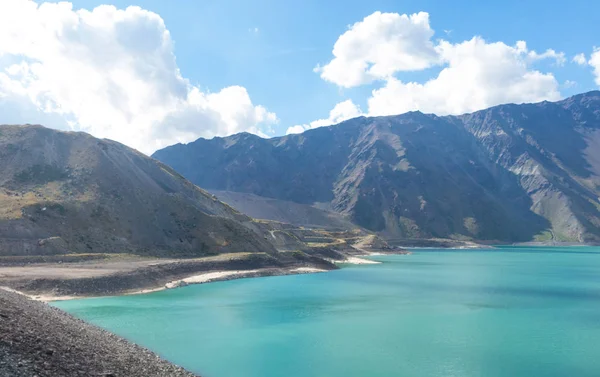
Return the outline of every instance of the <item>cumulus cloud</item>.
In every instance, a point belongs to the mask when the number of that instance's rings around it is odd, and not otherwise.
[[[542,73],[529,67],[532,55],[524,42],[519,42],[514,46],[509,46],[501,42],[488,43],[478,36],[456,45],[443,41],[438,46],[440,57],[447,65],[436,77],[424,83],[412,82],[406,83],[391,77],[382,88],[374,90],[368,102],[369,115],[390,115],[416,110],[433,113],[440,115],[465,113],[508,102],[535,102],[545,100],[556,100],[560,98],[558,82],[551,73]],[[537,59],[540,55],[534,55]]]
[[[264,108],[253,104],[245,87],[232,86],[213,93],[193,85],[181,75],[174,56],[171,36],[160,16],[137,6],[119,10],[113,6],[102,5],[92,10],[74,10],[69,2],[38,4],[30,0],[3,0],[0,4],[0,109],[4,110],[0,122],[29,123],[39,122],[54,127],[86,131],[96,136],[110,138],[124,143],[148,153],[174,142],[188,142],[201,136],[208,137],[246,131],[263,134],[270,124],[277,122],[277,116]]]
[[[575,55],[572,60],[574,62],[579,65],[586,65],[587,63],[586,57],[584,53],[580,53],[580,54]]]
[[[594,52],[592,53],[589,61],[588,62],[589,65],[593,68],[593,72],[595,77],[595,83],[600,86],[600,48],[594,48]]]
[[[572,61],[580,65],[585,66],[591,66],[592,68],[595,79],[595,83],[600,87],[600,48],[595,46],[589,60],[587,60],[586,55],[583,53],[578,54],[573,57]]]
[[[546,59],[554,59],[557,65],[562,66],[565,64],[566,60],[565,54],[562,52],[557,52],[553,49],[549,49],[542,53],[538,53],[535,51],[529,51],[527,56],[530,60],[534,61]],[[526,42],[520,41],[524,44]]]
[[[288,128],[286,134],[294,134],[301,133],[307,130],[339,123],[352,118],[362,115],[362,113],[359,106],[355,105],[351,100],[346,100],[335,105],[335,107],[331,110],[328,119],[321,119],[308,123],[310,124],[296,125]]]
[[[338,38],[333,50],[333,59],[327,64],[317,69],[323,79],[343,87],[354,87],[370,83],[375,80],[383,81],[383,85],[373,91],[368,101],[368,115],[390,115],[415,110],[440,114],[458,114],[477,110],[503,103],[514,102],[534,102],[544,100],[556,100],[560,98],[559,84],[552,73],[545,73],[535,69],[533,65],[542,60],[551,60],[559,66],[566,62],[565,54],[551,49],[540,53],[529,49],[525,41],[519,41],[513,46],[500,42],[489,42],[477,36],[463,42],[453,43],[441,39],[433,42],[434,32],[429,23],[429,15],[423,12],[411,15],[376,12],[352,26]],[[400,78],[402,72],[423,70],[434,66],[441,67],[438,75],[426,81],[405,81]]]
[[[347,88],[369,83],[375,80],[388,78],[397,72],[421,70],[431,66],[437,61],[437,55],[431,39],[434,33],[429,24],[429,13],[422,12],[410,15],[402,14],[376,12],[351,26],[348,31],[340,36],[334,46],[333,51],[334,58],[324,66],[315,68],[321,75],[323,79]]]

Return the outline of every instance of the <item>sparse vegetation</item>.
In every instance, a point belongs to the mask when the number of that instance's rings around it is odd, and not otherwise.
[[[538,242],[545,242],[552,241],[553,239],[553,235],[551,231],[545,231],[537,235],[535,235],[534,240]]]
[[[106,143],[84,134],[65,133],[40,127],[3,126],[4,135],[0,143],[0,220],[5,221],[0,228],[0,255],[63,254],[67,249],[74,253],[113,253],[120,252],[167,257],[189,257],[241,251],[263,251],[276,252],[273,246],[259,234],[250,231],[238,221],[246,217],[216,200],[162,164],[137,152],[114,143]],[[50,242],[42,248],[37,242],[55,236],[60,237],[65,243],[57,246]],[[19,145],[17,149],[2,148],[7,145]]]

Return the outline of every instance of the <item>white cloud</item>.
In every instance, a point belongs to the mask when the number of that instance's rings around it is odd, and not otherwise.
[[[331,110],[328,119],[321,119],[308,123],[310,124],[296,125],[288,128],[286,134],[294,134],[301,133],[307,130],[339,123],[349,119],[357,117],[362,115],[361,109],[350,100],[346,100],[335,105],[335,107]]]
[[[208,137],[246,131],[264,135],[264,128],[277,121],[275,114],[253,104],[245,88],[234,86],[212,93],[192,85],[181,75],[175,59],[171,37],[159,15],[137,7],[121,10],[111,6],[103,5],[91,10],[74,10],[68,2],[38,4],[30,0],[2,0],[0,4],[0,109],[5,110],[0,118],[0,123],[32,123],[41,120],[49,126],[87,131],[96,136],[110,138],[124,143],[148,153],[174,142],[188,142],[201,136]]]
[[[600,86],[600,48],[596,47],[591,55],[590,59],[588,62],[589,65],[592,66],[594,75],[595,77],[595,83]]]
[[[577,82],[575,81],[570,80],[566,80],[563,84],[563,88],[567,89],[572,88],[577,86]]]
[[[447,65],[437,77],[424,83],[411,82],[405,83],[395,78],[390,78],[383,88],[374,90],[369,101],[369,115],[390,115],[416,110],[440,115],[449,114],[457,114],[474,111],[503,103],[514,102],[519,103],[546,100],[556,100],[560,98],[558,82],[551,73],[543,73],[530,69],[531,53],[524,42],[519,42],[514,46],[509,46],[501,42],[489,43],[478,37],[458,44],[442,41],[438,46],[439,55]]]
[[[352,87],[367,84],[375,80],[384,80],[384,86],[374,90],[368,101],[368,116],[388,115],[417,110],[439,114],[457,114],[474,111],[499,104],[513,102],[534,102],[544,100],[556,100],[560,98],[559,84],[552,73],[545,73],[534,69],[533,65],[542,60],[550,59],[560,66],[566,62],[565,54],[549,48],[541,53],[529,49],[525,41],[519,41],[513,46],[500,42],[489,43],[479,36],[456,44],[440,39],[434,44],[432,40],[434,33],[429,24],[429,15],[423,12],[409,16],[392,13],[376,12],[355,24],[336,41],[333,51],[334,59],[323,67],[317,69],[323,79],[334,83],[341,87]],[[441,70],[437,76],[427,81],[405,82],[397,75],[404,71],[420,71],[433,66],[440,66]]]
[[[298,134],[302,133],[308,129],[311,129],[309,128],[305,128],[305,126],[303,125],[295,125],[288,128],[286,132],[287,135],[292,134]]]
[[[584,53],[580,53],[580,54],[575,55],[572,60],[574,62],[580,65],[586,65],[587,62],[586,57]]]
[[[386,79],[399,71],[411,71],[424,69],[434,64],[438,58],[431,39],[434,33],[429,24],[429,13],[422,12],[410,15],[403,14],[375,12],[350,27],[348,31],[341,35],[336,42],[333,49],[334,58],[328,63],[322,67],[316,66],[315,71],[320,73],[323,79],[347,88],[364,84],[381,79]]]
[[[527,55],[531,61],[535,61],[547,59],[554,59],[557,65],[562,66],[565,64],[566,60],[565,54],[562,52],[557,52],[553,49],[549,49],[540,54],[535,51],[529,51]]]

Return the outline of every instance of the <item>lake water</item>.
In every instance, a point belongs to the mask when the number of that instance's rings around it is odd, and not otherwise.
[[[153,350],[168,359],[206,377],[333,377],[418,376],[463,377],[600,376],[600,248],[581,247],[557,248],[506,248],[491,251],[421,250],[409,256],[381,256],[372,258],[384,263],[377,265],[352,266],[328,273],[247,279],[199,285],[144,295],[59,302],[56,306]]]

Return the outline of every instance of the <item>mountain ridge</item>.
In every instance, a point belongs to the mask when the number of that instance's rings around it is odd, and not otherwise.
[[[358,117],[332,126],[309,130],[301,134],[265,139],[248,134],[240,134],[224,138],[200,139],[188,144],[178,144],[156,152],[153,156],[171,166],[193,182],[208,189],[244,192],[266,197],[306,204],[325,203],[360,226],[392,237],[425,238],[435,237],[510,242],[549,239],[559,241],[597,242],[600,238],[600,217],[598,201],[600,194],[600,157],[595,151],[600,145],[600,91],[591,91],[556,102],[500,105],[461,116],[439,116],[415,112],[383,117]]]

